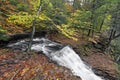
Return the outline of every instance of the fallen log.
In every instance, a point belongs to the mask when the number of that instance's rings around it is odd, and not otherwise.
[[[30,38],[31,34],[32,33],[18,33],[20,34],[8,35],[6,36],[10,37],[6,40],[0,40],[0,47],[5,47],[8,43],[17,41],[18,40],[25,39],[26,38]],[[46,30],[41,30],[43,31],[35,32],[34,38],[35,37],[46,37],[44,36],[48,33],[47,32]]]

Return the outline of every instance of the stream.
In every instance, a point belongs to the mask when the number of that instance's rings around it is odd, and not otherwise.
[[[79,76],[82,80],[103,80],[103,79],[95,74],[92,70],[92,68],[85,64],[79,56],[69,45],[65,45],[51,41],[51,40],[43,38],[35,38],[34,40],[33,38],[33,43],[31,49],[37,52],[41,52],[42,50],[43,54],[44,54],[49,58],[61,66],[63,66],[71,70],[71,71],[75,76]],[[29,41],[27,40],[23,40],[19,41],[16,43],[9,44],[8,47],[15,49],[19,49],[23,51],[25,51],[27,49]]]

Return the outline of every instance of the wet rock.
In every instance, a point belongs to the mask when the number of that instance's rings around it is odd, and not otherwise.
[[[83,57],[84,61],[85,61],[93,67],[94,72],[100,76],[105,78],[105,80],[117,80],[118,74],[118,69],[116,64],[110,56],[106,54],[101,54],[103,53],[99,54],[101,53],[97,54],[93,54],[88,56],[85,56]]]

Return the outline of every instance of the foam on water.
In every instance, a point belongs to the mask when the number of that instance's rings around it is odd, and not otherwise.
[[[68,46],[65,47],[61,50],[54,53],[52,53],[52,60],[56,61],[58,64],[64,66],[68,68],[76,75],[81,77],[82,79],[83,80],[103,80],[101,78],[95,75],[91,69],[91,68],[84,64],[84,63],[80,58],[73,50],[74,49],[72,49]]]

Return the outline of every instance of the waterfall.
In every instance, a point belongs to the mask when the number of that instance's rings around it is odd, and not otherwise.
[[[71,70],[74,75],[81,77],[82,80],[104,80],[99,77],[100,76],[95,75],[95,74],[90,67],[85,64],[84,63],[78,55],[79,54],[76,54],[74,50],[69,46],[68,45],[66,46],[63,45],[49,40],[44,38],[38,39],[40,38],[37,38],[33,40],[33,44],[31,48],[33,50],[38,52],[41,51],[52,60],[56,62],[60,65],[65,67]],[[18,42],[13,44],[7,45],[10,47],[16,46],[19,45],[23,45],[28,44],[28,41],[23,40],[23,41]],[[21,50],[25,50],[25,46],[24,48]]]

